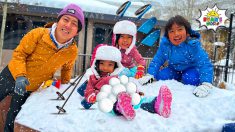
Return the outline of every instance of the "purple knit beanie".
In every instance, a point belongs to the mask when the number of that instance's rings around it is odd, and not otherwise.
[[[78,20],[78,32],[81,31],[84,26],[84,15],[82,10],[78,5],[74,4],[70,4],[65,7],[63,9],[59,14],[58,16],[59,20],[63,15],[70,15],[77,18]]]

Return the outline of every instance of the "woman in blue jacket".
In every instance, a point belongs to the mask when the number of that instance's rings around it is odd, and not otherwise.
[[[197,86],[193,93],[196,97],[206,97],[209,93],[212,88],[213,72],[213,67],[211,63],[207,53],[202,47],[200,40],[200,34],[192,30],[190,24],[184,17],[177,15],[177,16],[170,18],[167,23],[165,29],[165,34],[161,41],[160,46],[157,52],[149,66],[147,75],[138,81],[143,85],[151,82],[154,78],[157,80],[165,80],[174,79],[183,83],[184,84],[194,85]],[[162,69],[159,68],[166,62],[168,62],[168,66]]]

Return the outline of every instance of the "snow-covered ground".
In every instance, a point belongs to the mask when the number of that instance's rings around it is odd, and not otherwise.
[[[146,86],[140,86],[135,79],[130,79],[134,82],[137,83],[139,90],[144,92],[146,96],[156,96],[161,85],[167,85],[171,90],[173,98],[172,105],[172,115],[168,118],[164,118],[156,114],[152,114],[140,109],[136,110],[136,116],[134,120],[128,121],[121,117],[114,116],[110,114],[100,112],[97,108],[97,105],[93,105],[91,110],[84,110],[80,103],[82,98],[75,90],[65,107],[64,107],[67,113],[58,115],[57,105],[61,106],[65,102],[56,100],[57,96],[56,92],[58,89],[53,86],[41,91],[33,93],[28,99],[21,110],[15,121],[21,124],[43,132],[92,132],[144,132],[142,131],[151,132],[162,132],[166,131],[175,132],[196,132],[200,131],[208,132],[206,131],[220,132],[224,123],[235,122],[235,88],[230,88],[229,90],[225,90],[214,88],[210,95],[206,98],[197,98],[192,93],[194,86],[186,85],[173,80],[155,82]],[[66,87],[64,84],[59,91],[63,91]],[[67,92],[64,97],[68,97],[69,92]]]

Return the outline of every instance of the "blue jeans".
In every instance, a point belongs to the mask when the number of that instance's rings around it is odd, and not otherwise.
[[[190,68],[183,71],[177,71],[171,68],[167,67],[163,69],[159,71],[159,72],[156,77],[157,80],[169,80],[174,79],[183,83],[184,84],[189,85],[187,84],[191,85],[198,86],[200,82],[199,74],[198,70],[194,68]]]

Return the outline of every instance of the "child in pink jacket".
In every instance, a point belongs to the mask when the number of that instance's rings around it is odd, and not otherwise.
[[[113,34],[112,45],[120,49],[122,55],[122,59],[121,62],[124,67],[128,68],[128,69],[121,73],[129,77],[141,78],[144,74],[146,63],[144,59],[140,53],[138,51],[135,45],[136,41],[137,28],[135,24],[133,22],[126,20],[122,20],[124,21],[120,21],[115,24],[113,30]]]
[[[119,50],[115,47],[102,44],[96,47],[92,55],[91,62],[91,67],[92,75],[90,75],[86,88],[84,92],[85,97],[85,101],[89,104],[94,104],[96,101],[96,97],[97,95],[100,91],[102,86],[106,84],[109,84],[109,80],[114,77],[118,77],[118,75],[123,69],[123,67],[121,63],[121,54]],[[126,118],[126,119],[131,120],[135,117],[135,111],[131,103],[131,96],[126,92],[122,92],[117,95],[117,101],[113,107],[114,111],[117,111]]]
[[[89,73],[90,73],[88,82],[85,88],[85,90],[83,94],[80,93],[82,93],[79,89],[83,89],[82,87],[78,88],[79,95],[83,95],[84,94],[85,99],[81,102],[85,109],[89,109],[92,104],[96,103],[96,99],[97,95],[100,91],[103,85],[108,85],[111,78],[118,77],[121,71],[122,72],[124,68],[121,63],[122,58],[121,57],[121,52],[116,47],[110,46],[104,44],[100,44],[94,49],[91,60],[91,67]],[[154,99],[151,98],[142,102],[139,104],[142,109],[148,111],[152,113],[156,113],[162,116],[168,118],[171,112],[171,101],[172,99],[170,89],[164,86],[160,88],[158,97],[154,97]],[[132,99],[131,95],[127,92],[120,92],[117,96],[117,101],[113,104],[113,108],[112,112],[116,115],[122,116],[126,118],[127,120],[131,120],[135,118],[136,112],[135,114],[134,106],[132,106]]]

